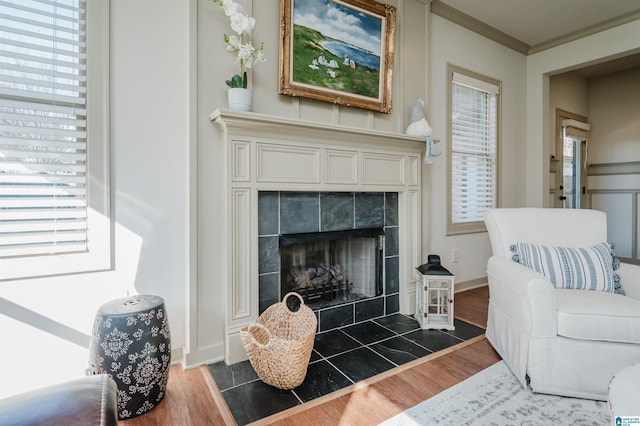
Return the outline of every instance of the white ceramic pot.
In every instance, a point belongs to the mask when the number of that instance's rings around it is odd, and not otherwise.
[[[228,88],[228,105],[229,109],[241,111],[251,111],[252,103],[252,94],[251,90],[244,88]]]

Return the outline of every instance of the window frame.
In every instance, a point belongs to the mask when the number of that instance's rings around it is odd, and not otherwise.
[[[88,222],[87,239],[87,250],[82,252],[44,255],[30,255],[0,258],[0,282],[5,281],[108,270],[113,268],[114,226],[113,220],[110,167],[109,114],[109,0],[86,0],[86,37],[87,49],[86,56],[87,114],[87,211]]]
[[[498,93],[496,96],[496,151],[495,172],[496,176],[495,195],[496,207],[501,206],[501,139],[501,109],[502,83],[498,80],[452,64],[447,64],[447,139],[449,142],[447,145],[447,163],[448,167],[447,178],[447,235],[459,235],[486,232],[486,227],[483,220],[461,223],[453,223],[453,136],[453,119],[452,115],[453,109],[453,94],[454,74],[456,73],[483,83],[492,85],[498,87]]]

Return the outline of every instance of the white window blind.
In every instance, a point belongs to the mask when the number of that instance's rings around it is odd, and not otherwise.
[[[0,257],[78,252],[87,251],[87,178],[85,4],[85,0],[22,0],[0,2]]]
[[[484,211],[497,206],[497,182],[498,106],[499,86],[462,74],[454,73],[451,88],[451,195],[451,212],[450,223],[454,227],[458,224],[466,224],[483,221]]]
[[[562,121],[562,125],[565,137],[568,137],[582,141],[587,140],[588,136],[588,132],[590,129],[590,125],[587,123],[572,119],[566,119]]]

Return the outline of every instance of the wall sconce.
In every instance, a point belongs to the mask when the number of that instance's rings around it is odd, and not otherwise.
[[[424,110],[424,101],[420,98],[413,106],[411,114],[410,123],[405,132],[407,135],[423,137],[425,138],[426,145],[424,163],[427,164],[434,164],[432,158],[441,155],[441,151],[436,148],[432,145],[440,141],[432,139],[432,130],[428,122],[425,117]]]

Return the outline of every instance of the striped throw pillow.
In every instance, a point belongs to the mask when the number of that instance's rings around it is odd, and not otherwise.
[[[526,243],[516,243],[510,247],[515,253],[512,259],[542,274],[554,284],[556,288],[591,290],[614,292],[614,276],[612,264],[613,260],[609,243],[604,242],[590,247],[559,247],[538,245]]]

